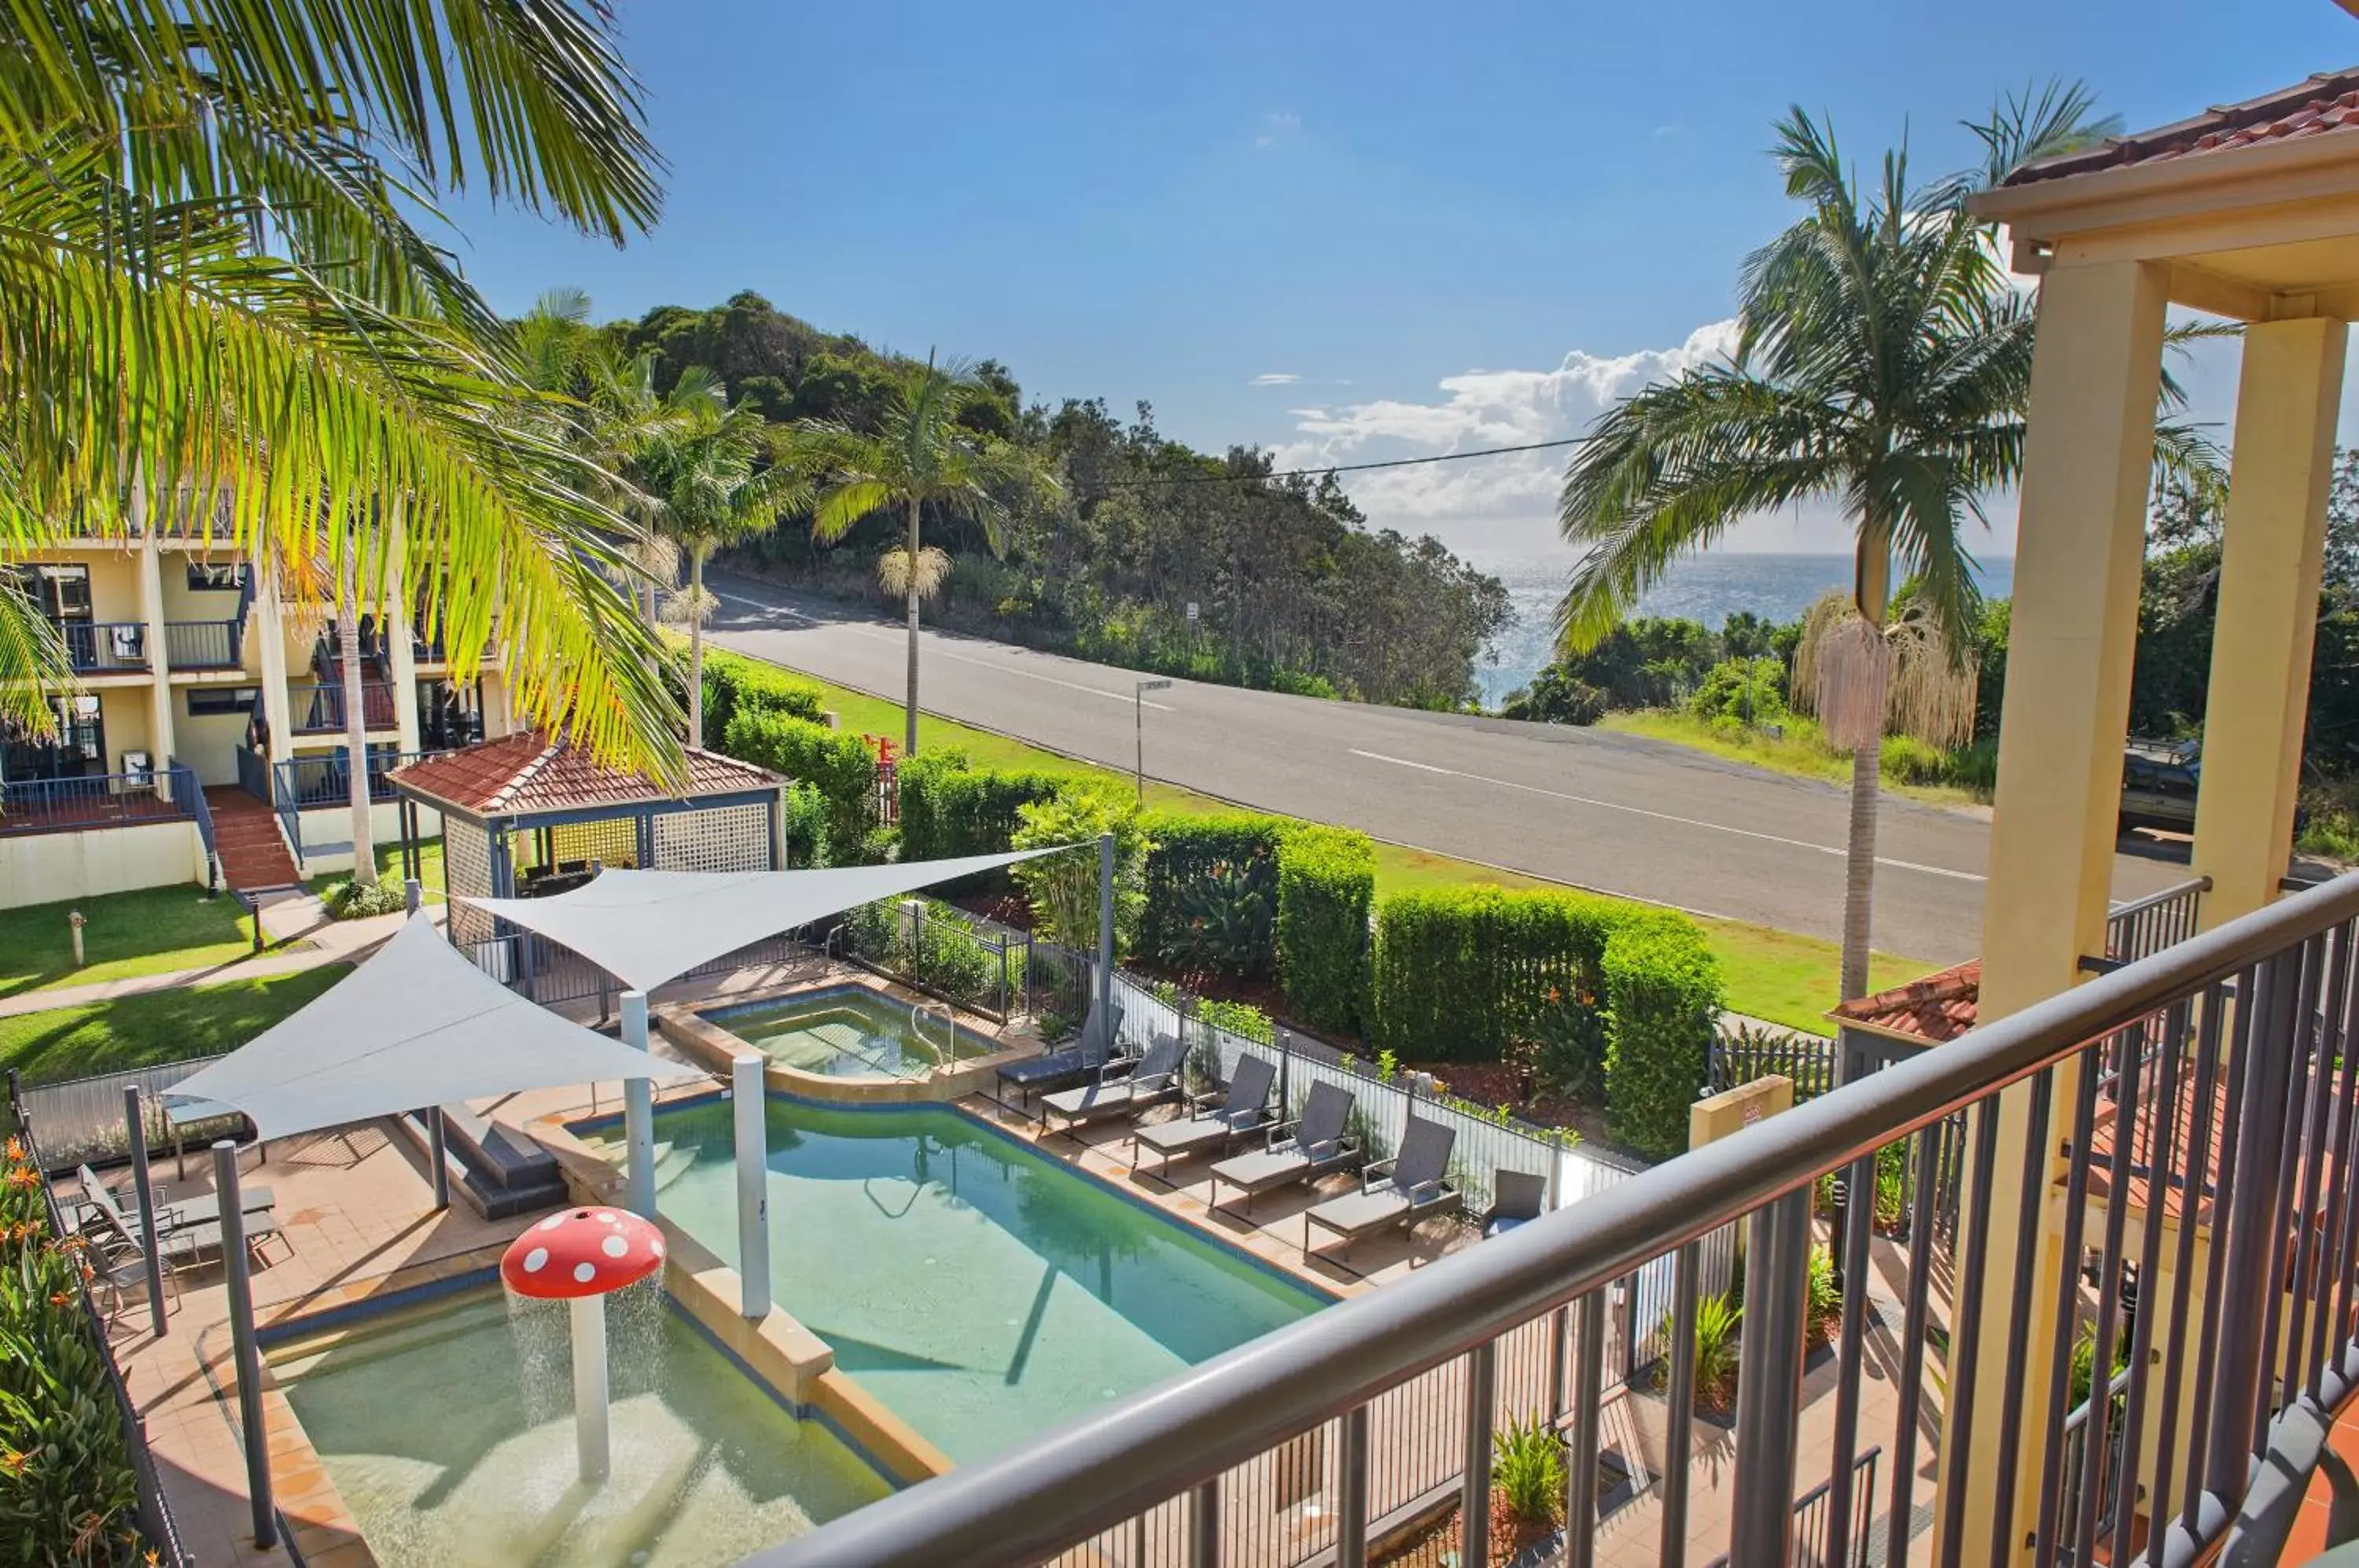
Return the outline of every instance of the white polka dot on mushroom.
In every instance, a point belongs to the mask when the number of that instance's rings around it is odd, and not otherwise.
[[[585,1261],[577,1265],[573,1271],[575,1281],[587,1284],[592,1281],[595,1276],[596,1271],[594,1264]]]
[[[527,1254],[522,1263],[523,1269],[528,1273],[536,1273],[545,1267],[549,1259],[548,1250],[543,1247],[535,1247]]]
[[[538,1228],[544,1231],[554,1230],[564,1223],[565,1215],[556,1215],[540,1222]]]
[[[603,1239],[600,1248],[607,1257],[619,1259],[626,1256],[629,1249],[629,1244],[626,1238],[619,1235],[612,1235]]]
[[[616,1216],[614,1213],[606,1211],[599,1211],[594,1217],[601,1223],[611,1225],[619,1223]]]

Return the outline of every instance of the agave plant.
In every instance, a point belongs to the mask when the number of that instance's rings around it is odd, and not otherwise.
[[[1533,1537],[1548,1530],[1562,1519],[1566,1504],[1568,1472],[1564,1441],[1551,1426],[1536,1415],[1512,1420],[1493,1433],[1493,1494],[1495,1512],[1508,1528],[1506,1548],[1516,1552]]]

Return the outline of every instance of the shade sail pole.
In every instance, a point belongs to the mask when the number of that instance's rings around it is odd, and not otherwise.
[[[1096,1015],[1099,1021],[1096,1039],[1091,1043],[1102,1050],[1110,1051],[1115,1042],[1112,996],[1114,964],[1114,876],[1116,856],[1114,837],[1111,833],[1101,835],[1099,842],[1099,924]]]
[[[741,1314],[756,1323],[766,1316],[770,1303],[769,1237],[766,1221],[766,1138],[764,1056],[755,1051],[737,1053],[732,1062],[734,1123],[737,1182]]]
[[[652,1220],[657,1214],[651,1081],[634,1078],[624,1083],[625,1113],[627,1155],[627,1206],[642,1217]],[[648,996],[644,990],[632,989],[620,994],[621,1034],[624,1043],[642,1051],[649,1051]]]

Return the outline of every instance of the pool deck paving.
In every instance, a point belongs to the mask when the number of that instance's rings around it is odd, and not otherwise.
[[[411,1140],[375,1123],[271,1143],[265,1158],[245,1152],[242,1181],[269,1184],[287,1246],[273,1241],[253,1273],[257,1318],[265,1326],[487,1268],[536,1214],[487,1223],[462,1203],[436,1214],[423,1160]],[[186,1545],[207,1564],[285,1563],[285,1554],[254,1547],[221,1269],[214,1265],[183,1274],[164,1338],[151,1336],[146,1303],[136,1294],[118,1316],[114,1341]],[[1136,1169],[1127,1128],[1100,1126],[1073,1136],[1047,1132],[1026,1112],[973,1094],[958,1108],[1292,1275],[1343,1298],[1399,1279],[1476,1241],[1471,1220],[1435,1216],[1409,1232],[1366,1237],[1343,1256],[1303,1248],[1308,1207],[1356,1184],[1356,1177],[1329,1177],[1320,1188],[1262,1195],[1248,1214],[1234,1198],[1217,1209],[1210,1202],[1209,1159],[1186,1160],[1161,1172]],[[277,1497],[311,1568],[359,1568],[375,1561],[276,1388],[266,1397]],[[1891,1430],[1901,1255],[1879,1247],[1875,1318],[1862,1416],[1863,1444]],[[1719,1428],[1699,1421],[1690,1533],[1700,1554],[1725,1548],[1728,1468]],[[511,1096],[477,1108],[518,1129],[616,1108],[615,1084]],[[1301,1530],[1303,1475],[1317,1476],[1327,1464],[1316,1432],[1258,1463],[1277,1507],[1256,1527],[1283,1516]],[[1609,1518],[1599,1540],[1599,1562],[1617,1565],[1652,1560],[1659,1527],[1653,1488]],[[1660,1399],[1649,1393],[1618,1389],[1608,1402],[1608,1441],[1642,1457],[1659,1453]],[[1420,1415],[1375,1451],[1427,1441],[1426,1431],[1462,1433],[1462,1400],[1444,1387],[1460,1368],[1438,1368]],[[1822,1367],[1810,1378],[1801,1433],[1805,1475],[1831,1452],[1832,1371]],[[164,1202],[211,1189],[209,1162],[191,1157],[183,1178],[168,1158],[156,1165]],[[1546,1362],[1533,1324],[1533,1351],[1503,1357],[1502,1399],[1512,1399]],[[1939,1428],[1938,1391],[1928,1376],[1928,1432]],[[1877,1490],[1889,1495],[1888,1465]]]

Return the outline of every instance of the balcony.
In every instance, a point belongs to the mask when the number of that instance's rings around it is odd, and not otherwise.
[[[55,625],[72,670],[78,674],[144,673],[152,668],[147,624],[139,621],[120,622],[68,622]]]
[[[174,671],[242,669],[244,623],[240,618],[205,621],[173,621],[165,624],[165,643],[168,667]]]
[[[339,751],[325,755],[299,757],[275,764],[276,785],[273,798],[276,802],[299,810],[343,806],[350,802],[346,753]],[[402,752],[389,746],[370,748],[365,761],[370,800],[382,804],[397,799],[386,777],[392,770],[440,753],[437,751]]]
[[[307,684],[288,687],[292,732],[299,735],[332,735],[345,732],[345,691],[342,685]],[[391,731],[398,726],[393,686],[384,681],[371,681],[362,684],[363,715],[366,729]]]
[[[766,1568],[1212,1563],[1292,1568],[1369,1562],[1371,1545],[1457,1514],[1460,1564],[1505,1563],[1512,1544],[1491,1533],[1494,1437],[1531,1421],[1562,1446],[1565,1563],[1590,1565],[1610,1541],[1616,1561],[1777,1563],[2192,1563],[2234,1537],[2249,1561],[2274,1561],[2336,1410],[2359,1371],[2359,1194],[2350,1184],[2359,1149],[2359,877],[2347,877],[2123,966],[1354,1298],[986,1462],[964,1465],[749,1560]],[[1697,1322],[1707,1247],[1740,1225],[1748,1248],[1727,1432],[1698,1420]],[[1605,1517],[1608,1446],[1652,1471]],[[1841,1233],[1813,1198],[1828,1176],[1876,1201],[1849,1203]],[[1632,1321],[1629,1303],[1647,1282],[1667,1281],[1661,1322]],[[1822,1249],[1843,1262],[1840,1305],[1824,1301]],[[1629,1352],[1634,1333],[1659,1347],[1649,1368]]]

